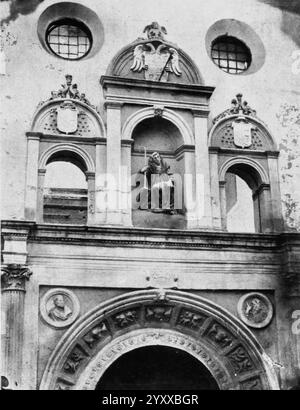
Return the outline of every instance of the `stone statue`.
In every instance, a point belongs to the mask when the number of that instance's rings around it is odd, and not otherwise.
[[[54,307],[49,310],[48,315],[53,321],[65,321],[71,316],[73,312],[72,311],[66,304],[63,295],[59,294],[59,295],[54,296],[53,301]]]
[[[148,208],[151,208],[151,212],[157,212],[174,213],[174,191],[175,183],[170,170],[170,164],[169,166],[158,152],[154,152],[148,159],[148,164],[139,171],[145,175],[145,180],[144,189],[148,190]]]

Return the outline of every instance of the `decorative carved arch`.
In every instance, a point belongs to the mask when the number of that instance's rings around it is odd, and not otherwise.
[[[277,144],[268,128],[264,122],[257,117],[252,116],[243,114],[244,118],[255,125],[262,130],[268,142],[270,151],[277,151]],[[208,147],[214,146],[215,147],[216,145],[214,141],[214,137],[216,133],[216,131],[222,127],[222,125],[228,122],[232,122],[238,118],[239,114],[228,115],[224,114],[224,116],[220,118],[217,117],[212,128],[211,129],[208,136]]]
[[[175,347],[186,351],[206,366],[216,380],[221,389],[267,390],[279,388],[276,377],[265,353],[250,331],[237,319],[222,308],[207,300],[194,295],[172,290],[144,290],[125,294],[104,302],[80,318],[64,335],[53,352],[46,367],[40,386],[41,390],[54,389],[94,389],[101,376],[112,363],[124,353],[143,346],[158,345]]]
[[[219,173],[219,181],[225,181],[225,177],[226,173],[232,166],[242,164],[247,165],[251,167],[259,174],[261,181],[262,184],[269,184],[269,177],[267,173],[261,165],[256,161],[255,160],[248,157],[242,156],[236,156],[238,157],[231,158],[224,163],[221,167]]]
[[[122,139],[127,140],[131,139],[134,128],[141,122],[146,119],[151,118],[155,116],[155,110],[158,108],[154,106],[155,107],[148,107],[140,110],[131,115],[126,121],[123,127],[122,132]],[[162,110],[161,117],[173,123],[179,130],[183,138],[184,144],[189,145],[193,145],[193,135],[191,130],[187,124],[180,115],[171,110],[163,108]]]
[[[133,60],[133,55],[135,47],[139,44],[145,44],[149,43],[149,39],[145,40],[140,39],[122,48],[113,58],[107,68],[106,73],[107,76],[113,76],[129,78],[143,78],[140,73],[135,73],[130,70]],[[204,84],[204,80],[197,66],[190,56],[175,44],[167,42],[163,43],[170,46],[176,48],[179,54],[181,63],[181,68],[184,74],[176,80],[180,83],[195,84]]]
[[[85,171],[94,173],[95,171],[95,166],[94,162],[88,153],[77,145],[73,144],[57,144],[52,146],[41,155],[39,162],[39,169],[43,170],[44,169],[45,169],[48,162],[51,157],[52,156],[57,153],[65,151],[72,153],[80,157],[85,166]]]
[[[41,124],[44,120],[50,114],[51,110],[55,109],[65,101],[71,101],[67,98],[59,98],[57,99],[49,100],[41,104],[36,111],[34,115],[31,127],[31,132],[44,132],[41,128]],[[80,109],[87,113],[94,125],[96,132],[96,136],[100,138],[106,138],[106,131],[104,123],[101,117],[97,111],[91,106],[79,100],[71,99],[72,103],[74,104]]]

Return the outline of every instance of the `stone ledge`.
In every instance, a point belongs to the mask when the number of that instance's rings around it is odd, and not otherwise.
[[[233,233],[214,231],[163,229],[158,229],[131,227],[94,226],[62,224],[36,224],[35,222],[25,221],[4,220],[2,223],[2,230],[13,229],[12,235],[18,236],[18,230],[22,236],[25,229],[29,231],[28,242],[48,242],[101,246],[146,247],[193,249],[243,249],[247,250],[251,249],[262,252],[265,251],[283,251],[286,246],[293,247],[294,252],[297,252],[296,248],[300,248],[300,233],[263,234]]]

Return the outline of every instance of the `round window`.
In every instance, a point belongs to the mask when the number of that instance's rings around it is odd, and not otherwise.
[[[213,41],[211,49],[211,56],[214,63],[220,68],[224,71],[231,74],[239,74],[243,73],[248,70],[251,64],[252,60],[251,51],[246,45],[246,44],[234,37],[226,36],[222,36]]]
[[[89,52],[92,46],[92,36],[90,30],[82,23],[73,19],[63,19],[50,24],[46,32],[46,42],[51,51],[56,55],[64,59],[73,60],[77,60],[85,57]]]

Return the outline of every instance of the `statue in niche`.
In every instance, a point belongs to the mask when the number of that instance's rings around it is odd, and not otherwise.
[[[170,166],[162,157],[158,152],[154,152],[148,159],[148,163],[138,172],[144,174],[144,186],[138,195],[137,201],[140,203],[140,209],[147,210],[157,213],[165,213],[173,215],[177,212],[174,208],[174,197],[175,181],[170,170]],[[145,153],[145,159],[146,157],[146,151]]]
[[[62,294],[58,294],[54,296],[53,301],[53,307],[49,310],[48,315],[53,321],[66,321],[72,314],[73,313],[71,309],[67,306],[64,298]]]

